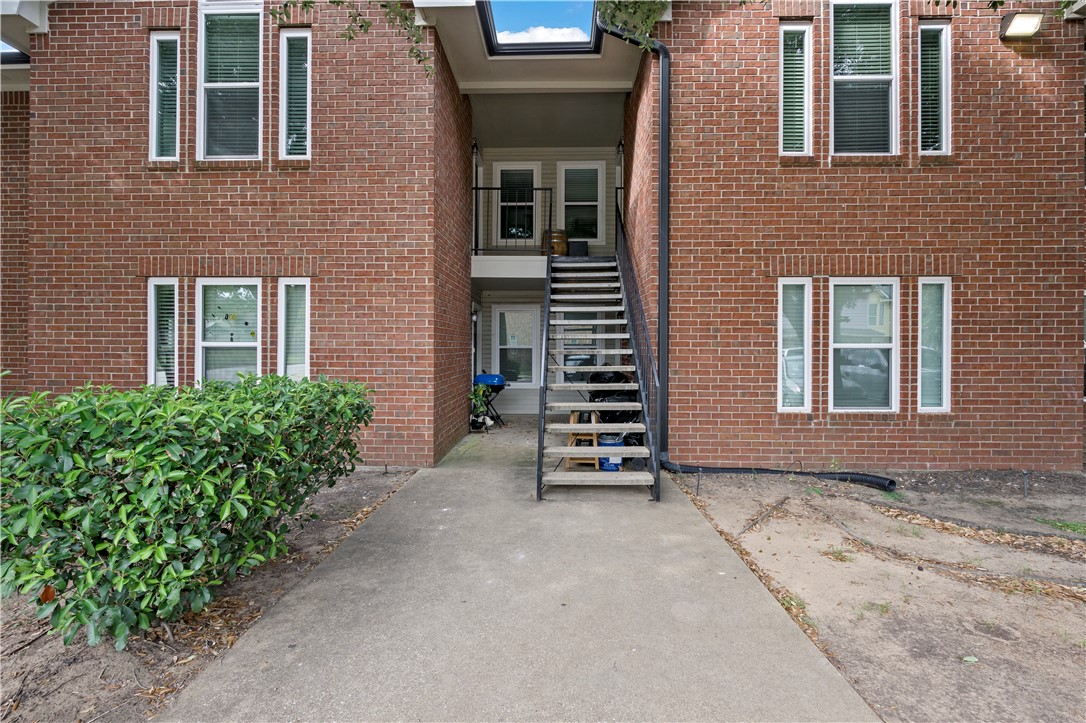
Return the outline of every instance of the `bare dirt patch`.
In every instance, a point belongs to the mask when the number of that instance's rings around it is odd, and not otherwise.
[[[191,678],[215,662],[244,632],[412,476],[414,470],[364,468],[313,496],[293,524],[287,555],[219,588],[215,601],[199,614],[190,614],[175,623],[132,636],[126,650],[117,652],[108,639],[95,648],[87,647],[81,633],[71,646],[64,646],[59,635],[48,635],[47,621],[36,621],[31,600],[13,598],[4,600],[0,630],[0,721],[56,721],[139,720],[160,711]]]
[[[898,494],[803,476],[683,475],[677,481],[884,720],[1086,720],[1086,535],[1071,531],[1086,522],[1086,476],[1078,474],[999,472],[906,473],[883,472],[899,482]]]

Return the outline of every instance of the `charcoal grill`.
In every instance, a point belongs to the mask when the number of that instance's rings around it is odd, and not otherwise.
[[[486,402],[487,413],[497,426],[505,426],[501,416],[493,406],[493,401],[500,392],[504,390],[507,386],[503,375],[482,373],[475,376],[473,382],[476,386],[481,384],[487,387],[488,391]]]

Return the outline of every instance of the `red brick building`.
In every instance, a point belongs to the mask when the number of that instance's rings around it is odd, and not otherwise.
[[[350,42],[339,36],[347,17],[324,5],[279,23],[260,0],[13,3],[3,39],[27,54],[5,66],[2,91],[3,253],[0,325],[4,393],[80,385],[191,384],[244,371],[360,379],[373,385],[378,408],[363,449],[369,463],[434,465],[466,431],[466,395],[474,372],[501,371],[511,386],[496,399],[502,413],[538,413],[538,385],[563,373],[543,369],[548,258],[538,253],[548,229],[563,229],[592,256],[609,256],[625,242],[653,347],[663,341],[659,453],[683,465],[772,467],[1082,469],[1083,460],[1084,238],[1083,22],[1054,17],[1055,2],[1009,2],[1000,14],[978,0],[943,9],[923,0],[778,0],[772,3],[675,2],[657,28],[667,62],[599,29],[584,47],[519,48],[495,42],[487,7],[441,0],[416,1],[434,71],[429,76],[407,56],[408,42],[376,16],[372,31]],[[1002,14],[1043,9],[1041,29],[1030,38],[999,37]]]

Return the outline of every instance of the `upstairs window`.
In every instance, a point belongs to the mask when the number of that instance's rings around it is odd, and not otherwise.
[[[837,154],[889,154],[896,151],[896,53],[894,4],[885,2],[834,2],[833,7],[832,92],[833,152]]]
[[[258,159],[260,154],[261,105],[261,12],[236,12],[251,4],[217,3],[203,6],[200,27],[201,47],[198,98],[199,107],[197,129],[198,159]]]
[[[921,153],[944,154],[949,152],[949,27],[944,23],[924,23],[920,28],[919,64],[920,68],[919,128]]]
[[[179,32],[155,32],[151,34],[150,91],[150,159],[166,161],[177,160],[179,143],[178,100]]]
[[[810,24],[789,23],[780,26],[780,153],[785,154],[810,154],[811,118]]]
[[[603,186],[605,165],[602,161],[597,163],[558,163],[559,193],[560,200],[558,226],[566,231],[568,239],[594,242],[604,240],[604,220],[602,210]]]
[[[306,29],[286,29],[281,31],[281,60],[280,157],[285,158],[308,158],[310,154],[311,92],[311,30]]]

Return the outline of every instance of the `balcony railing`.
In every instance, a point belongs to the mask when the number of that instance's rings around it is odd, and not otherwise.
[[[544,253],[544,239],[548,239],[553,227],[553,189],[543,188],[474,187],[474,255],[539,255]]]

